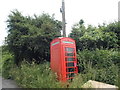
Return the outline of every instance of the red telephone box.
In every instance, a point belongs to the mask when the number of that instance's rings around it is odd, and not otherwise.
[[[61,37],[54,39],[51,43],[50,47],[51,59],[50,64],[52,71],[56,72],[58,76],[58,80],[63,81],[61,82],[65,82],[74,78],[75,74],[79,73],[78,72],[77,64],[76,51],[76,47],[75,40],[72,39],[67,37]]]

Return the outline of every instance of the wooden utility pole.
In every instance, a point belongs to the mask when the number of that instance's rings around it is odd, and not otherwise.
[[[66,37],[66,27],[65,14],[65,2],[66,1],[62,0],[62,6],[60,10],[62,14],[62,27],[63,33],[63,37]]]

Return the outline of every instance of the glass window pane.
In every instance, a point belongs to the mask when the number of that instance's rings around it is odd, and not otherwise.
[[[66,58],[66,61],[74,61],[74,58]]]
[[[75,68],[67,68],[67,72],[74,72],[75,70]]]
[[[69,67],[75,66],[74,65],[74,63],[66,63],[66,66]]]
[[[67,74],[67,76],[68,78],[73,77],[76,75],[74,73],[71,73]]]
[[[74,56],[74,53],[66,53],[66,56]]]
[[[72,52],[74,51],[74,48],[71,48],[67,47],[66,46],[65,51]]]

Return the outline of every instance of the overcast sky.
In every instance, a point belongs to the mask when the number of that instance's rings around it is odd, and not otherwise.
[[[67,35],[70,32],[71,28],[75,23],[79,22],[80,19],[82,19],[84,20],[86,25],[91,24],[95,26],[99,25],[97,24],[102,24],[103,22],[108,23],[112,22],[118,19],[118,1],[120,0],[65,0],[66,18],[67,26],[66,24]],[[61,3],[62,0],[1,0],[0,7],[0,40],[0,44],[1,46],[3,42],[5,37],[7,36],[7,29],[5,20],[6,21],[8,17],[8,16],[11,12],[12,11],[16,9],[22,13],[24,15],[28,15],[33,16],[34,14],[39,15],[40,15],[44,12],[50,14],[50,15],[55,14],[55,19],[60,20],[62,20],[60,11]]]

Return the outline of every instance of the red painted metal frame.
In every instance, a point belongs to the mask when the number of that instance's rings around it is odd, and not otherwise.
[[[76,74],[78,73],[77,62],[76,51],[76,47],[75,40],[72,39],[67,37],[60,37],[55,39],[51,42],[50,47],[50,53],[51,57],[50,62],[50,66],[52,71],[57,73],[58,77],[58,81],[59,80],[63,82],[65,82],[70,79],[74,77],[69,77],[66,75],[72,73]],[[71,53],[74,53],[74,56],[67,56],[64,54],[69,53],[71,52],[66,51],[65,48],[73,48],[74,52]],[[67,67],[66,64],[68,63],[70,62],[74,63],[74,66],[70,67]],[[68,73],[67,68],[74,68],[74,71],[73,72],[69,72]],[[74,58],[74,61],[65,61],[67,60],[64,60],[68,58]]]

